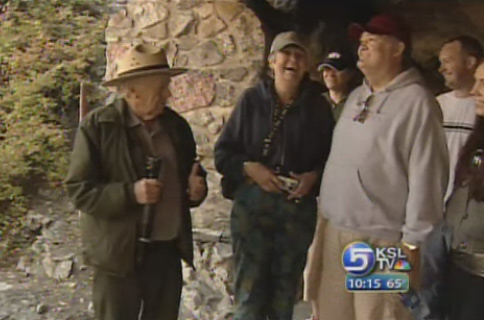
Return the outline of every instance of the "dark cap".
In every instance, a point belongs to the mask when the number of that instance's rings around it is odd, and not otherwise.
[[[372,34],[382,35],[386,35],[394,37],[401,41],[408,47],[410,44],[410,31],[408,27],[401,18],[392,15],[386,14],[381,14],[376,16],[375,16],[365,25],[354,23],[349,26],[348,31],[350,38],[354,40],[359,40],[363,32],[368,32]]]
[[[318,66],[317,71],[321,72],[325,66],[326,67],[340,71],[347,69],[354,69],[354,63],[350,53],[342,51],[330,51],[326,56],[322,63]]]

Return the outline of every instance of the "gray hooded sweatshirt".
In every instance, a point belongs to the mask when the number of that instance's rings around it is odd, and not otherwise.
[[[369,86],[365,83],[353,91],[347,101],[343,112],[334,132],[332,146],[323,177],[320,193],[320,206],[325,217],[337,227],[391,241],[403,241],[418,245],[443,217],[443,200],[449,172],[448,153],[438,104],[430,92],[423,86],[421,77],[416,69],[411,68],[397,75],[384,91],[373,93]],[[354,121],[355,117],[362,109],[366,102],[369,107],[369,112],[364,122]]]

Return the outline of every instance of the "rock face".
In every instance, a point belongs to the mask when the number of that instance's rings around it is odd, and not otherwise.
[[[45,275],[50,278],[61,281],[69,279],[73,271],[76,252],[73,250],[70,239],[77,236],[72,234],[73,228],[67,222],[59,220],[52,223],[51,218],[34,212],[29,212],[28,217],[43,222],[36,230],[39,234],[31,247],[24,256],[19,259],[16,269],[25,273],[27,276],[34,275],[40,276]],[[37,226],[34,224],[29,224],[28,227]]]
[[[225,57],[220,50],[217,45],[214,41],[207,41],[194,49],[189,56],[192,65],[198,68],[202,68],[207,67],[216,66],[220,64],[224,61]]]
[[[196,272],[186,265],[183,270],[184,278],[187,283],[184,287],[182,295],[181,319],[226,319],[231,314],[233,302],[230,294],[232,259],[232,250],[231,246],[224,237],[222,233],[211,230],[203,229],[195,229],[195,262]]]
[[[172,79],[172,95],[171,106],[180,112],[207,107],[211,105],[215,98],[216,92],[216,85],[214,77],[210,74],[206,73],[197,72],[185,74]]]

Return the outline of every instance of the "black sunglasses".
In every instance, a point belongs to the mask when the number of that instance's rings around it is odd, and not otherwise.
[[[364,123],[368,116],[369,112],[369,104],[372,97],[372,95],[370,95],[367,99],[362,102],[358,103],[361,104],[361,108],[357,115],[353,118],[353,121],[357,121],[361,123]]]

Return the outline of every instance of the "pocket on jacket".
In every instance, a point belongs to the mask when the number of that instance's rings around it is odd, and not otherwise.
[[[123,276],[134,271],[136,239],[136,217],[135,215],[119,219],[112,219],[108,220],[95,218],[87,214],[81,213],[80,224],[82,243],[82,252],[86,264],[97,268],[106,273]]]
[[[406,203],[408,195],[408,186],[406,183],[406,178],[400,175],[396,171],[392,171],[389,167],[384,164],[379,165],[373,164],[368,164],[367,167],[358,168],[358,176],[360,185],[366,196],[373,205],[376,218],[374,222],[377,225],[392,228],[392,226],[403,224],[405,219]]]
[[[326,217],[340,225],[351,227],[352,226],[367,225],[373,218],[375,207],[365,190],[356,168],[352,166],[343,166],[334,162],[327,163],[323,178],[319,204]]]

